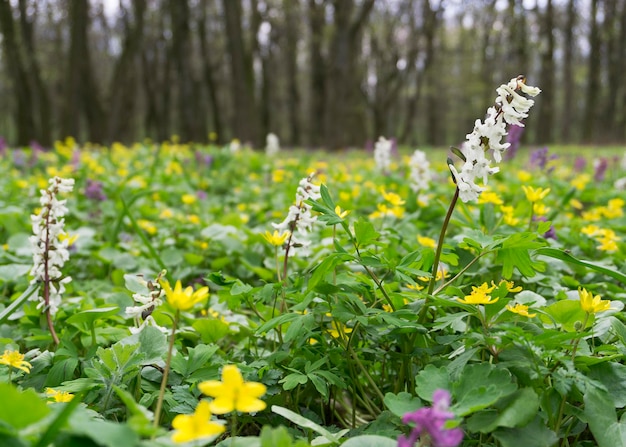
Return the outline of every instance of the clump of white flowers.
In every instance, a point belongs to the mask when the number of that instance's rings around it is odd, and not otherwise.
[[[409,166],[410,170],[409,177],[411,189],[416,193],[423,191],[428,189],[431,179],[430,164],[424,152],[420,150],[415,150],[409,161]]]
[[[506,135],[506,124],[514,124],[518,126],[524,126],[521,120],[527,117],[529,109],[533,106],[535,101],[519,94],[521,93],[534,97],[542,91],[536,87],[526,86],[524,76],[519,76],[495,89],[498,94],[494,106],[489,108],[484,122],[476,120],[473,132],[467,135],[467,139],[462,146],[459,156],[463,159],[464,163],[459,172],[451,162],[449,166],[459,191],[459,196],[463,202],[475,201],[484,189],[475,182],[477,178],[482,179],[482,185],[487,184],[488,176],[498,172],[499,168],[490,166],[490,161],[486,155],[487,151],[491,150],[493,154],[493,160],[498,164],[502,159],[502,153],[509,147],[510,143],[502,143],[502,137]]]
[[[134,318],[135,326],[129,328],[131,333],[134,334],[139,332],[148,326],[154,327],[166,334],[169,330],[158,325],[151,314],[157,307],[163,304],[162,297],[164,293],[159,280],[167,273],[164,269],[157,277],[154,282],[145,280],[139,275],[136,279],[142,290],[133,294],[132,297],[136,305],[126,307],[125,313],[128,318]]]
[[[287,217],[280,224],[272,224],[275,229],[282,233],[286,231],[289,232],[285,247],[285,251],[288,256],[290,248],[301,253],[299,254],[306,255],[310,253],[309,247],[311,242],[308,238],[308,234],[312,229],[318,217],[311,215],[311,206],[304,202],[309,199],[314,201],[320,198],[320,187],[312,183],[314,172],[300,181],[296,193],[296,203],[290,206]]]
[[[29,238],[33,251],[33,266],[30,273],[33,277],[31,283],[41,283],[43,287],[42,293],[30,299],[39,302],[37,308],[47,315],[50,330],[56,344],[58,344],[58,339],[52,325],[51,318],[58,310],[67,283],[71,282],[71,276],[63,276],[61,269],[69,258],[69,249],[70,239],[64,229],[65,222],[64,217],[67,213],[66,200],[57,200],[57,194],[72,192],[74,184],[74,179],[64,179],[56,176],[49,180],[49,188],[41,191],[40,203],[42,209],[36,214],[31,216],[33,235]]]
[[[391,163],[391,159],[392,141],[388,140],[381,136],[376,143],[374,149],[374,158],[376,167],[380,172],[384,173],[388,173]]]
[[[278,136],[273,133],[269,133],[266,137],[266,145],[265,149],[266,155],[271,157],[274,156],[280,152],[280,144]]]

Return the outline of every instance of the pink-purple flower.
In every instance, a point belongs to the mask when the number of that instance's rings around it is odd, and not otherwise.
[[[433,403],[432,407],[424,407],[410,413],[405,414],[402,419],[403,423],[408,424],[413,424],[413,428],[408,436],[401,435],[398,440],[398,447],[413,447],[417,441],[420,441],[420,446],[430,445],[432,447],[457,447],[463,441],[463,431],[459,428],[455,428],[449,429],[444,427],[447,421],[454,418],[454,414],[448,410],[450,405],[451,397],[449,391],[442,389],[437,389],[433,394]]]

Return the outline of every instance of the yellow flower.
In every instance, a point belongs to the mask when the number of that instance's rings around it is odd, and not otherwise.
[[[182,202],[185,204],[190,205],[196,202],[197,201],[197,197],[195,195],[191,194],[184,194],[181,198]]]
[[[497,205],[501,205],[504,203],[502,199],[498,196],[498,194],[492,191],[483,191],[479,197],[478,202],[479,204],[483,204],[490,203]]]
[[[513,306],[507,304],[505,308],[511,312],[530,318],[532,318],[536,316],[536,312],[531,314],[528,312],[529,308],[528,306],[521,304],[518,303]]]
[[[334,211],[341,219],[343,219],[351,212],[348,210],[344,210],[342,211],[341,207],[337,205]]]
[[[200,217],[194,214],[191,214],[187,216],[188,221],[193,224],[197,224],[196,225],[200,223]]]
[[[49,399],[53,399],[49,402],[68,402],[73,399],[74,395],[68,392],[55,390],[51,388],[46,388],[45,392]]]
[[[284,233],[279,233],[278,230],[274,230],[273,234],[267,231],[262,235],[264,239],[274,246],[282,246],[288,237],[290,233],[287,231],[282,232]]]
[[[418,236],[417,235],[417,240],[419,244],[425,247],[431,248],[435,248],[436,246],[436,241],[433,239],[428,237]]]
[[[545,189],[541,188],[534,188],[530,186],[522,185],[522,188],[524,191],[528,200],[533,203],[541,200],[545,198],[550,191],[550,188]]]
[[[547,214],[550,210],[550,208],[545,206],[545,204],[541,203],[534,203],[533,206],[533,213],[538,216],[543,216]]]
[[[529,172],[524,170],[520,170],[517,172],[517,176],[520,181],[524,183],[526,183],[531,180],[532,176],[533,175]]]
[[[511,281],[501,280],[498,285],[499,286],[503,284],[503,282],[506,286],[507,290],[507,292],[516,293],[522,291],[522,287],[520,286],[515,287],[513,281]],[[492,281],[492,285],[496,285],[493,283]]]
[[[590,236],[592,236],[596,234],[600,231],[599,227],[595,225],[587,225],[580,230],[581,233]]]
[[[424,286],[417,284],[406,284],[406,287],[411,290],[419,291],[424,289]]]
[[[158,231],[156,226],[151,222],[147,220],[143,219],[138,219],[137,222],[138,226],[151,235],[155,235]]]
[[[398,194],[391,192],[387,192],[383,189],[381,193],[385,200],[397,207],[398,206],[405,204],[405,201]]]
[[[171,209],[167,208],[166,208],[162,210],[159,216],[159,218],[163,219],[172,218],[174,215],[173,211]]]
[[[570,205],[574,208],[578,210],[582,210],[583,209],[583,205],[578,199],[572,198],[570,201]]]
[[[0,364],[3,364],[13,368],[20,369],[26,373],[30,373],[32,366],[28,361],[24,361],[24,355],[16,351],[5,350],[3,355],[0,358]]]
[[[332,321],[331,324],[332,328],[328,331],[330,335],[334,338],[338,338],[343,334],[347,334],[352,333],[353,329],[347,327],[341,323],[337,323],[336,321]]]
[[[196,304],[205,300],[208,296],[209,292],[209,288],[205,286],[195,291],[189,286],[183,290],[180,280],[175,283],[175,288],[172,290],[168,281],[161,281],[161,284],[166,294],[167,300],[174,308],[181,311],[185,311],[191,309]]]
[[[209,405],[210,410],[216,414],[225,414],[234,411],[249,413],[261,411],[266,408],[266,403],[259,399],[266,391],[266,386],[257,382],[244,382],[241,372],[236,365],[227,365],[223,368],[222,375],[222,381],[212,380],[202,382],[197,386],[201,392],[206,395],[215,398]]]
[[[457,301],[466,304],[492,304],[498,301],[500,298],[492,299],[489,293],[495,289],[495,286],[489,287],[487,283],[483,283],[480,287],[472,286],[472,290],[471,294],[464,297],[464,299],[458,298],[457,297]]]
[[[576,177],[570,182],[572,186],[573,186],[578,190],[583,190],[587,184],[591,179],[590,175],[585,173],[581,174]]]
[[[203,400],[197,406],[194,413],[190,415],[184,415],[180,414],[175,417],[172,422],[172,427],[176,430],[172,436],[172,441],[176,443],[184,443],[218,435],[225,431],[224,425],[211,421],[211,414],[209,402]]]
[[[579,292],[581,308],[586,312],[592,314],[599,312],[605,311],[610,309],[610,300],[601,300],[600,295],[592,296],[594,295],[583,288],[579,288],[578,291]]]
[[[60,233],[58,236],[59,241],[62,242],[66,240],[67,240],[67,243],[68,247],[72,246],[79,236],[79,234],[70,235],[66,233]]]

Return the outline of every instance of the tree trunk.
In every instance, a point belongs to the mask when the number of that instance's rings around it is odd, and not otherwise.
[[[539,12],[539,5],[537,8],[542,26],[542,39],[544,40],[540,56],[541,63],[540,80],[539,84],[542,89],[542,94],[539,98],[539,112],[537,116],[535,141],[540,144],[551,143],[553,138],[554,106],[554,48],[555,44],[553,31],[554,25],[554,20],[552,0],[547,0],[544,13]]]
[[[574,105],[577,92],[574,86],[574,66],[573,62],[574,54],[574,29],[576,18],[575,0],[568,0],[567,6],[566,19],[563,32],[564,37],[562,77],[563,107],[561,111],[561,139],[563,143],[568,143],[572,141],[572,124],[574,117]]]
[[[315,0],[309,0],[308,5],[308,12],[310,32],[310,95],[309,126],[310,130],[309,139],[311,145],[315,147],[323,146],[324,142],[324,136],[326,133],[324,116],[326,108],[326,62],[323,56],[322,51],[324,36],[325,22],[323,5],[319,6]]]
[[[223,0],[223,4],[227,42],[230,58],[234,115],[233,124],[233,129],[235,137],[257,146],[261,145],[259,115],[257,109],[255,97],[253,64],[251,54],[245,48],[242,29],[242,11],[241,0]]]
[[[589,39],[590,50],[588,58],[588,67],[584,119],[582,125],[582,138],[583,142],[587,143],[591,142],[595,131],[595,123],[600,85],[601,53],[600,26],[598,16],[598,6],[599,0],[591,0],[590,27]]]
[[[16,100],[16,109],[15,123],[17,135],[16,143],[19,145],[27,145],[33,137],[35,129],[35,124],[32,113],[32,92],[28,82],[28,78],[24,63],[22,59],[16,39],[15,30],[11,6],[9,0],[0,0],[0,30],[2,33],[3,49],[6,60],[11,62],[6,64],[14,89]]]
[[[300,145],[301,141],[300,110],[300,95],[298,85],[298,63],[297,59],[298,55],[297,47],[298,41],[298,30],[299,16],[298,3],[291,0],[283,0],[283,6],[285,13],[286,40],[285,45],[286,70],[287,80],[287,105],[289,136],[287,140],[291,145],[295,146]]]

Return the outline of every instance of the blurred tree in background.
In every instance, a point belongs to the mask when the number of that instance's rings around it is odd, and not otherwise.
[[[266,133],[277,133],[284,145],[335,148],[360,146],[382,134],[410,145],[443,145],[459,143],[492,99],[493,87],[521,73],[545,91],[538,99],[536,121],[525,138],[529,143],[625,143],[626,131],[626,0],[0,0],[0,30],[2,50],[0,60],[0,134],[12,144],[27,145],[33,140],[45,145],[71,134],[79,140],[105,144],[149,139],[161,141],[178,134],[182,141],[225,142],[234,137],[262,148]]]

